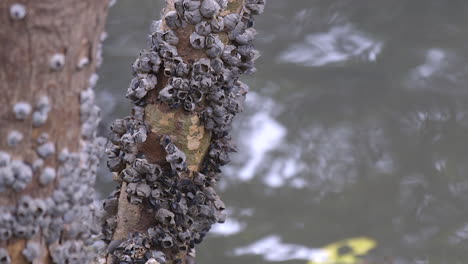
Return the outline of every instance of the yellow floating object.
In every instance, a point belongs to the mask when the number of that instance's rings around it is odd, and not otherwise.
[[[377,243],[376,241],[370,238],[364,237],[357,237],[344,240],[330,244],[321,249],[326,252],[327,256],[326,258],[318,261],[316,260],[310,260],[307,264],[358,264],[360,260],[360,257],[368,253],[368,252],[376,247]]]

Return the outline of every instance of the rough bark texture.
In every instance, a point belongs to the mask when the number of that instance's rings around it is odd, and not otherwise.
[[[10,154],[12,160],[20,160],[29,167],[39,158],[37,152],[39,135],[48,133],[48,141],[54,145],[56,151],[50,157],[45,158],[42,168],[49,167],[59,171],[58,153],[65,148],[70,152],[79,152],[81,142],[80,93],[89,87],[90,76],[95,73],[97,65],[100,64],[101,34],[104,28],[108,5],[108,1],[94,0],[37,0],[1,0],[0,6],[0,151]],[[60,181],[59,177],[44,186],[39,184],[38,179],[43,170],[39,169],[33,172],[33,177],[22,190],[14,190],[7,186],[0,189],[0,209],[14,208],[22,197],[29,196],[34,199],[45,199],[51,195]],[[13,236],[6,241],[0,241],[0,248],[7,248],[12,263],[28,263],[22,252],[28,239]],[[50,249],[43,236],[43,229],[28,240],[38,242],[41,248],[39,257],[35,258],[34,263],[51,263]],[[33,113],[37,111],[38,100],[46,97],[50,103],[50,109],[47,113],[45,123],[33,126]],[[25,102],[31,106],[31,111],[23,121],[16,118],[13,109],[18,102]],[[17,145],[8,144],[7,140],[13,130],[22,134],[22,138]]]

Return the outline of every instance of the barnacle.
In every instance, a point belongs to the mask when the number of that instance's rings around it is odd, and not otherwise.
[[[29,103],[25,102],[17,102],[13,107],[13,111],[17,119],[22,120],[26,119],[27,115],[28,117],[32,110],[32,109],[31,105]]]
[[[170,28],[172,29],[176,29],[181,26],[181,22],[179,16],[176,11],[169,11],[164,17],[166,25]]]
[[[190,36],[190,42],[193,48],[198,49],[203,49],[205,46],[205,37],[201,35],[196,32],[193,32]]]
[[[26,9],[24,5],[23,4],[15,3],[10,6],[10,10],[9,10],[11,18],[12,18],[15,20],[19,20],[23,19],[26,15]]]
[[[64,67],[65,63],[65,55],[62,53],[56,53],[51,56],[49,60],[49,67],[53,70],[60,70]]]
[[[52,142],[48,142],[39,146],[36,151],[39,156],[43,158],[47,158],[51,156],[51,155],[55,153],[55,146]]]
[[[15,146],[19,144],[23,138],[23,134],[21,132],[14,130],[8,134],[7,140],[7,144],[10,146]]]
[[[23,256],[30,262],[32,263],[39,255],[40,253],[40,247],[39,243],[32,241],[28,241],[25,248],[22,251]]]
[[[229,32],[233,30],[237,24],[239,20],[239,15],[234,13],[232,13],[227,15],[223,17],[224,30],[227,32]]]
[[[183,7],[185,11],[193,11],[199,9],[201,4],[200,0],[183,0]]]
[[[195,9],[191,11],[187,10],[186,10],[184,14],[184,19],[189,23],[193,25],[194,25],[198,23],[203,19],[202,15],[200,11],[200,9]]]
[[[45,167],[42,173],[39,178],[39,180],[40,184],[45,185],[49,184],[51,182],[55,179],[56,175],[55,169],[51,167]]]
[[[207,18],[211,18],[216,15],[218,15],[221,9],[219,3],[214,0],[203,0],[200,7],[200,11],[203,16]]]
[[[8,249],[2,248],[0,248],[0,264],[11,264],[11,259],[7,250]]]
[[[205,36],[209,35],[212,31],[211,25],[209,21],[204,20],[197,24],[195,28],[195,32],[200,35]]]

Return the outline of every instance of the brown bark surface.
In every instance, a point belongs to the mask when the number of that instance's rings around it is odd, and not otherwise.
[[[96,70],[98,48],[101,34],[104,28],[108,5],[108,1],[94,0],[23,0],[19,1],[1,0],[0,6],[0,150],[9,152],[13,158],[20,159],[30,164],[36,159],[37,137],[44,132],[48,133],[55,146],[56,151],[54,157],[45,160],[44,166],[57,167],[57,154],[66,147],[70,151],[78,151],[81,131],[79,92],[89,87],[89,78]],[[39,127],[33,127],[31,115],[25,120],[16,120],[12,110],[14,104],[21,101],[28,102],[33,108],[38,98],[44,95],[48,96],[52,107],[46,123]],[[10,189],[0,193],[0,206],[14,206],[20,197],[26,194],[32,197],[47,197],[53,191],[54,183],[42,188],[38,183],[36,173],[32,181],[23,192],[15,192]],[[0,241],[0,247],[7,247],[12,258],[12,263],[27,263],[21,253],[26,241],[22,239],[12,239],[6,242]],[[8,146],[6,142],[7,135],[12,129],[22,132],[25,138],[15,147]],[[10,16],[10,7],[18,2],[26,7],[26,17],[16,20]],[[51,57],[58,53],[63,53],[65,57],[64,68],[54,71],[49,65]],[[51,260],[45,249],[40,263],[47,263]],[[90,63],[82,68],[78,67],[79,62],[87,57]],[[35,238],[46,249],[43,239],[37,234]]]

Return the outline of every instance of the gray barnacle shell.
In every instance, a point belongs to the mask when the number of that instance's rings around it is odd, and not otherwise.
[[[208,36],[212,31],[210,22],[205,20],[203,20],[195,26],[195,32],[200,35],[204,36]]]
[[[180,172],[184,170],[185,170],[186,166],[185,160],[186,162],[186,157],[184,153],[180,150],[177,148],[175,151],[167,155],[166,158],[167,162],[169,162],[173,171]]]
[[[131,134],[127,133],[121,137],[122,146],[124,151],[128,153],[132,153],[136,151],[136,146],[135,141]]]
[[[163,248],[172,248],[174,246],[174,242],[172,237],[167,234],[166,235],[166,236],[161,239],[161,244]]]
[[[164,41],[165,41],[171,45],[177,45],[179,43],[179,39],[176,34],[173,30],[169,30],[163,34],[163,37]]]
[[[126,119],[115,119],[110,128],[112,132],[116,133],[117,135],[121,135],[125,134],[127,130],[127,126],[128,122]]]
[[[185,63],[182,62],[182,63],[177,64],[175,68],[175,76],[182,77],[187,77],[190,72],[189,66]]]
[[[56,173],[54,168],[50,167],[45,167],[42,172],[42,173],[39,178],[39,183],[42,185],[46,185],[52,182],[56,177]]]
[[[189,11],[185,11],[184,15],[184,19],[189,23],[193,25],[197,24],[198,23],[203,19],[201,14],[200,9],[194,9],[196,10]]]
[[[228,35],[230,40],[234,40],[237,36],[241,34],[245,31],[246,27],[245,23],[242,21],[238,21],[238,22],[235,26],[229,33]]]
[[[177,56],[178,56],[178,52],[176,47],[167,43],[163,43],[160,47],[159,53],[161,57],[165,58],[166,59],[172,59]]]
[[[223,53],[224,45],[221,41],[217,41],[215,44],[211,44],[209,48],[207,45],[208,50],[207,48],[206,52],[207,56],[212,59],[217,58]]]
[[[111,172],[119,172],[124,169],[126,165],[122,159],[123,158],[117,157],[112,157],[107,160],[107,165]]]
[[[187,97],[188,95],[188,91],[180,90],[178,92],[177,90],[177,95],[176,95],[178,99],[181,99],[179,100],[184,101]]]
[[[33,262],[40,254],[40,247],[39,243],[32,241],[28,241],[26,246],[27,247],[22,250],[22,254],[26,259],[28,262],[33,263]],[[1,263],[1,259],[0,261]]]
[[[43,112],[49,112],[51,109],[51,105],[50,100],[48,96],[43,95],[43,96],[40,97],[37,102],[36,105],[37,110]]]
[[[203,16],[207,18],[212,18],[213,16],[218,15],[221,9],[221,8],[218,2],[214,0],[203,0],[200,7],[200,11],[202,15]]]
[[[148,57],[138,57],[133,64],[132,67],[133,72],[138,73],[147,73],[151,71],[152,70],[152,66],[150,63],[150,58]]]
[[[211,62],[209,59],[203,58],[202,58],[193,63],[193,72],[196,74],[206,74],[211,72],[212,70],[211,66]]]
[[[135,145],[134,150],[132,153],[126,153],[123,155],[123,159],[126,163],[131,164],[133,163],[136,158],[136,154],[134,153],[138,150],[137,149],[135,144],[134,147]]]
[[[198,49],[203,49],[205,46],[205,37],[201,35],[196,32],[193,32],[190,36],[190,42],[193,48]]]
[[[174,221],[175,216],[172,212],[166,209],[162,208],[160,208],[156,213],[155,218],[156,216],[156,220],[157,220],[162,224],[167,226],[176,224],[175,223],[175,219]]]
[[[169,79],[169,84],[171,84],[174,88],[186,91],[188,91],[190,87],[189,86],[189,82],[188,80],[184,78],[173,77]]]
[[[239,15],[234,13],[232,13],[227,15],[223,18],[224,30],[228,32],[233,30],[236,26],[239,21]]]
[[[11,257],[9,255],[8,250],[4,248],[0,248],[0,263],[3,264],[11,264]]]
[[[0,186],[4,185],[3,184],[7,185],[11,185],[14,183],[15,179],[15,175],[11,167],[10,166],[6,166],[4,167],[0,167]]]
[[[213,71],[215,74],[219,74],[222,73],[223,67],[224,69],[224,64],[222,60],[219,58],[215,58],[211,60],[211,64]]]
[[[10,17],[14,19],[15,20],[22,20],[26,15],[26,9],[24,5],[22,4],[16,3],[11,5],[9,10],[10,14]]]
[[[133,166],[137,172],[144,174],[155,174],[157,169],[159,168],[160,169],[159,165],[149,163],[146,159],[138,158],[134,161],[134,162]]]
[[[184,110],[191,112],[194,111],[196,106],[194,102],[192,101],[188,101],[188,100],[184,102],[183,107],[184,105]],[[180,168],[178,169],[179,171],[183,169],[183,165],[182,167],[174,166],[176,168]]]
[[[250,61],[255,61],[260,55],[258,51],[252,46],[254,45],[242,45],[237,47],[237,52],[241,55],[243,59]]]
[[[199,90],[195,89],[194,89],[190,91],[190,95],[189,95],[192,100],[193,103],[199,103],[203,98],[203,92]]]
[[[7,141],[7,143],[8,145],[13,147],[19,144],[23,138],[23,134],[21,132],[14,130],[8,134]]]
[[[123,170],[122,170],[119,176],[120,176],[121,179],[126,182],[134,182],[139,180],[139,175],[137,171],[133,168],[127,168]]]
[[[52,142],[48,142],[39,146],[36,151],[37,151],[38,155],[43,158],[47,158],[51,156],[51,155],[55,153],[55,146]]]
[[[17,181],[20,181],[28,183],[31,181],[33,174],[31,167],[22,161],[20,160],[13,160],[11,163],[11,167]]]
[[[203,77],[200,82],[200,87],[205,90],[203,91],[207,91],[213,86],[213,82],[211,78],[209,77],[211,76],[206,75],[204,76]]]
[[[250,44],[253,40],[255,36],[257,33],[255,29],[253,28],[247,28],[243,33],[238,35],[235,37],[235,41],[240,44],[245,45]]]
[[[48,118],[48,112],[36,111],[33,114],[32,118],[32,122],[34,127],[38,127],[44,125],[46,122]]]
[[[184,0],[175,0],[174,3],[174,7],[180,17],[182,17],[184,13]]]
[[[151,192],[151,188],[148,184],[144,183],[139,183],[136,188],[136,195],[140,197],[145,197],[145,198],[150,196]]]
[[[170,77],[174,75],[175,71],[175,67],[176,67],[175,63],[172,61],[165,61],[164,64],[164,69],[163,73],[166,77]]]
[[[213,204],[217,210],[225,210],[225,208],[226,208],[224,203],[223,201],[218,198],[220,197],[216,197],[213,203]]]
[[[223,31],[224,29],[224,21],[223,17],[217,16],[213,18],[210,23],[212,33],[218,33]]]
[[[184,0],[183,3],[183,7],[185,11],[193,11],[199,9],[201,4],[200,0]]]
[[[51,69],[56,71],[60,70],[64,67],[65,63],[65,55],[62,53],[55,53],[57,54],[53,54],[49,60],[49,65]]]
[[[171,29],[176,29],[179,27],[181,27],[181,23],[180,18],[177,12],[175,11],[169,11],[164,17],[166,25]]]
[[[168,85],[160,91],[158,96],[161,101],[166,102],[171,102],[173,98],[174,98],[176,94],[176,90],[173,86],[169,85]]]
[[[222,9],[225,9],[227,7],[229,0],[216,0],[218,4],[219,4]]]
[[[11,155],[9,153],[2,151],[0,151],[0,167],[6,166],[10,163],[11,159]]]
[[[261,14],[263,13],[265,6],[265,1],[263,0],[257,0],[256,3],[246,3],[246,8],[251,11],[251,13],[256,15]]]
[[[136,143],[142,143],[146,141],[148,132],[145,126],[141,126],[137,129],[139,130],[134,131],[132,135]]]
[[[145,76],[140,79],[139,86],[143,88],[147,91],[154,89],[157,84],[157,76],[153,74],[146,74]]]
[[[19,120],[23,120],[31,113],[32,109],[31,105],[29,103],[25,102],[17,102],[13,107],[13,111],[15,115],[15,117]]]
[[[221,56],[222,60],[227,64],[232,66],[236,66],[240,64],[241,63],[241,59],[239,54],[237,53],[236,46],[232,45],[226,45]]]

